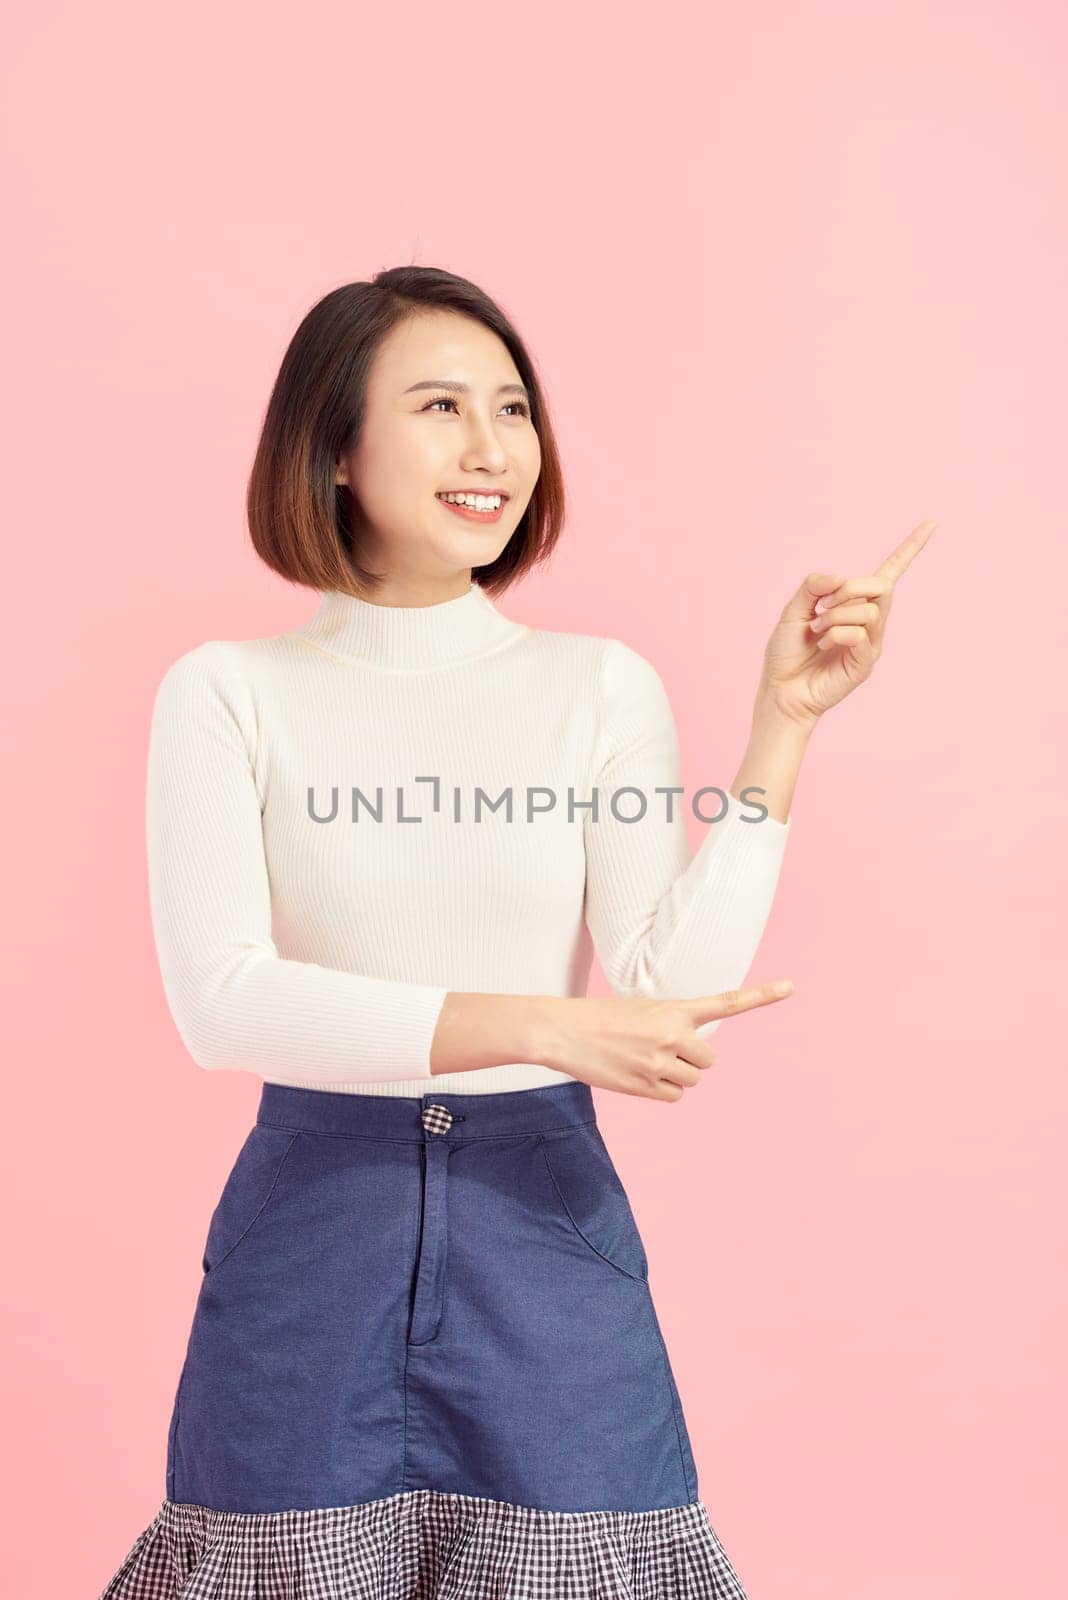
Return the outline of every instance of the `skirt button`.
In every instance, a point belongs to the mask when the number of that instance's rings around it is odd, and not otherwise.
[[[440,1134],[447,1132],[453,1123],[453,1115],[445,1106],[438,1104],[429,1104],[423,1108],[421,1118],[424,1129],[429,1133]]]

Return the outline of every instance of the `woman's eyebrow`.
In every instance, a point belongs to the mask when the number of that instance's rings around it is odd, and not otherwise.
[[[423,380],[408,387],[404,393],[433,388],[442,388],[462,393],[470,392],[470,386],[462,382],[450,380]],[[524,385],[517,383],[507,383],[499,386],[496,393],[515,393],[523,395],[529,398],[529,393]]]

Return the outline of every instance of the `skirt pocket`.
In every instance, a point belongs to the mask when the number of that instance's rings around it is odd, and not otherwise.
[[[268,1208],[290,1150],[300,1132],[257,1124],[253,1127],[237,1156],[210,1221],[202,1263],[205,1274],[216,1274],[224,1262],[231,1258]]]
[[[587,1249],[627,1276],[644,1280],[648,1275],[648,1264],[643,1243],[624,1187],[595,1122],[570,1129],[566,1133],[540,1136],[540,1146],[563,1217]]]

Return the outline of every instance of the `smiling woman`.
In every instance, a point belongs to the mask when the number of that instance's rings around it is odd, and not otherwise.
[[[546,397],[522,339],[495,303],[473,284],[433,268],[400,268],[378,275],[371,295],[355,284],[331,292],[303,319],[284,358],[270,401],[248,487],[247,506],[253,546],[267,564],[287,578],[315,589],[376,594],[388,575],[398,604],[409,585],[418,600],[430,568],[452,585],[437,595],[463,592],[462,568],[489,594],[501,592],[550,555],[562,532],[565,512],[564,483]],[[444,495],[507,495],[499,511],[451,506],[439,514],[431,503]],[[491,525],[493,538],[454,539],[448,530]]]
[[[165,1499],[103,1594],[117,1600],[741,1600],[743,1591],[702,1503],[685,1417],[652,1297],[638,1219],[598,1127],[592,1087],[676,1100],[712,1061],[696,1026],[770,997],[738,994],[772,904],[789,823],[747,817],[736,799],[693,856],[679,807],[635,827],[608,803],[615,792],[681,793],[672,709],[654,666],[620,640],[530,627],[502,613],[489,596],[546,557],[560,534],[564,495],[543,393],[518,335],[476,287],[433,269],[403,268],[329,294],[299,327],[272,394],[248,493],[253,544],[275,572],[321,592],[315,614],[281,635],[201,643],[167,667],[153,703],[147,794],[149,891],[164,992],[189,1055],[205,1069],[253,1071],[263,1078],[256,1123],[238,1152],[206,1229],[201,1282],[167,1436]],[[329,828],[306,805],[344,777],[395,794],[420,784],[426,814],[385,807]],[[511,787],[561,801],[521,817],[456,815],[456,797]],[[595,951],[614,997],[586,997]]]
[[[367,387],[366,407],[358,437],[342,449],[336,481],[351,491],[353,537],[363,565],[387,572],[402,593],[407,580],[422,587],[438,563],[441,578],[490,567],[518,528],[542,471],[542,449],[517,364],[497,334],[475,319],[445,310],[424,312],[397,325],[380,344]],[[436,535],[425,514],[432,496],[444,509],[448,535]],[[458,522],[494,528],[493,538],[455,538],[451,530]],[[463,377],[405,379],[426,369],[465,373]],[[398,393],[415,410],[409,413],[392,403]],[[489,504],[489,494],[501,494],[500,504]]]

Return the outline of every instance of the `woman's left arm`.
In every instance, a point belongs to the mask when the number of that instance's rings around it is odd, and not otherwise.
[[[746,751],[729,793],[725,816],[713,825],[694,855],[689,848],[681,808],[672,806],[667,821],[618,817],[607,800],[616,789],[636,788],[651,805],[653,795],[681,793],[675,723],[662,682],[651,664],[617,639],[606,641],[595,787],[606,795],[603,814],[585,814],[586,920],[607,979],[615,995],[691,997],[739,988],[758,948],[776,888],[791,821],[789,814],[796,779],[813,729],[822,714],[868,677],[880,652],[894,584],[927,540],[935,524],[924,523],[869,577],[848,579],[839,574],[810,574],[788,602],[768,642]],[[744,804],[766,809],[762,820],[743,816]],[[760,798],[742,799],[745,787]]]

